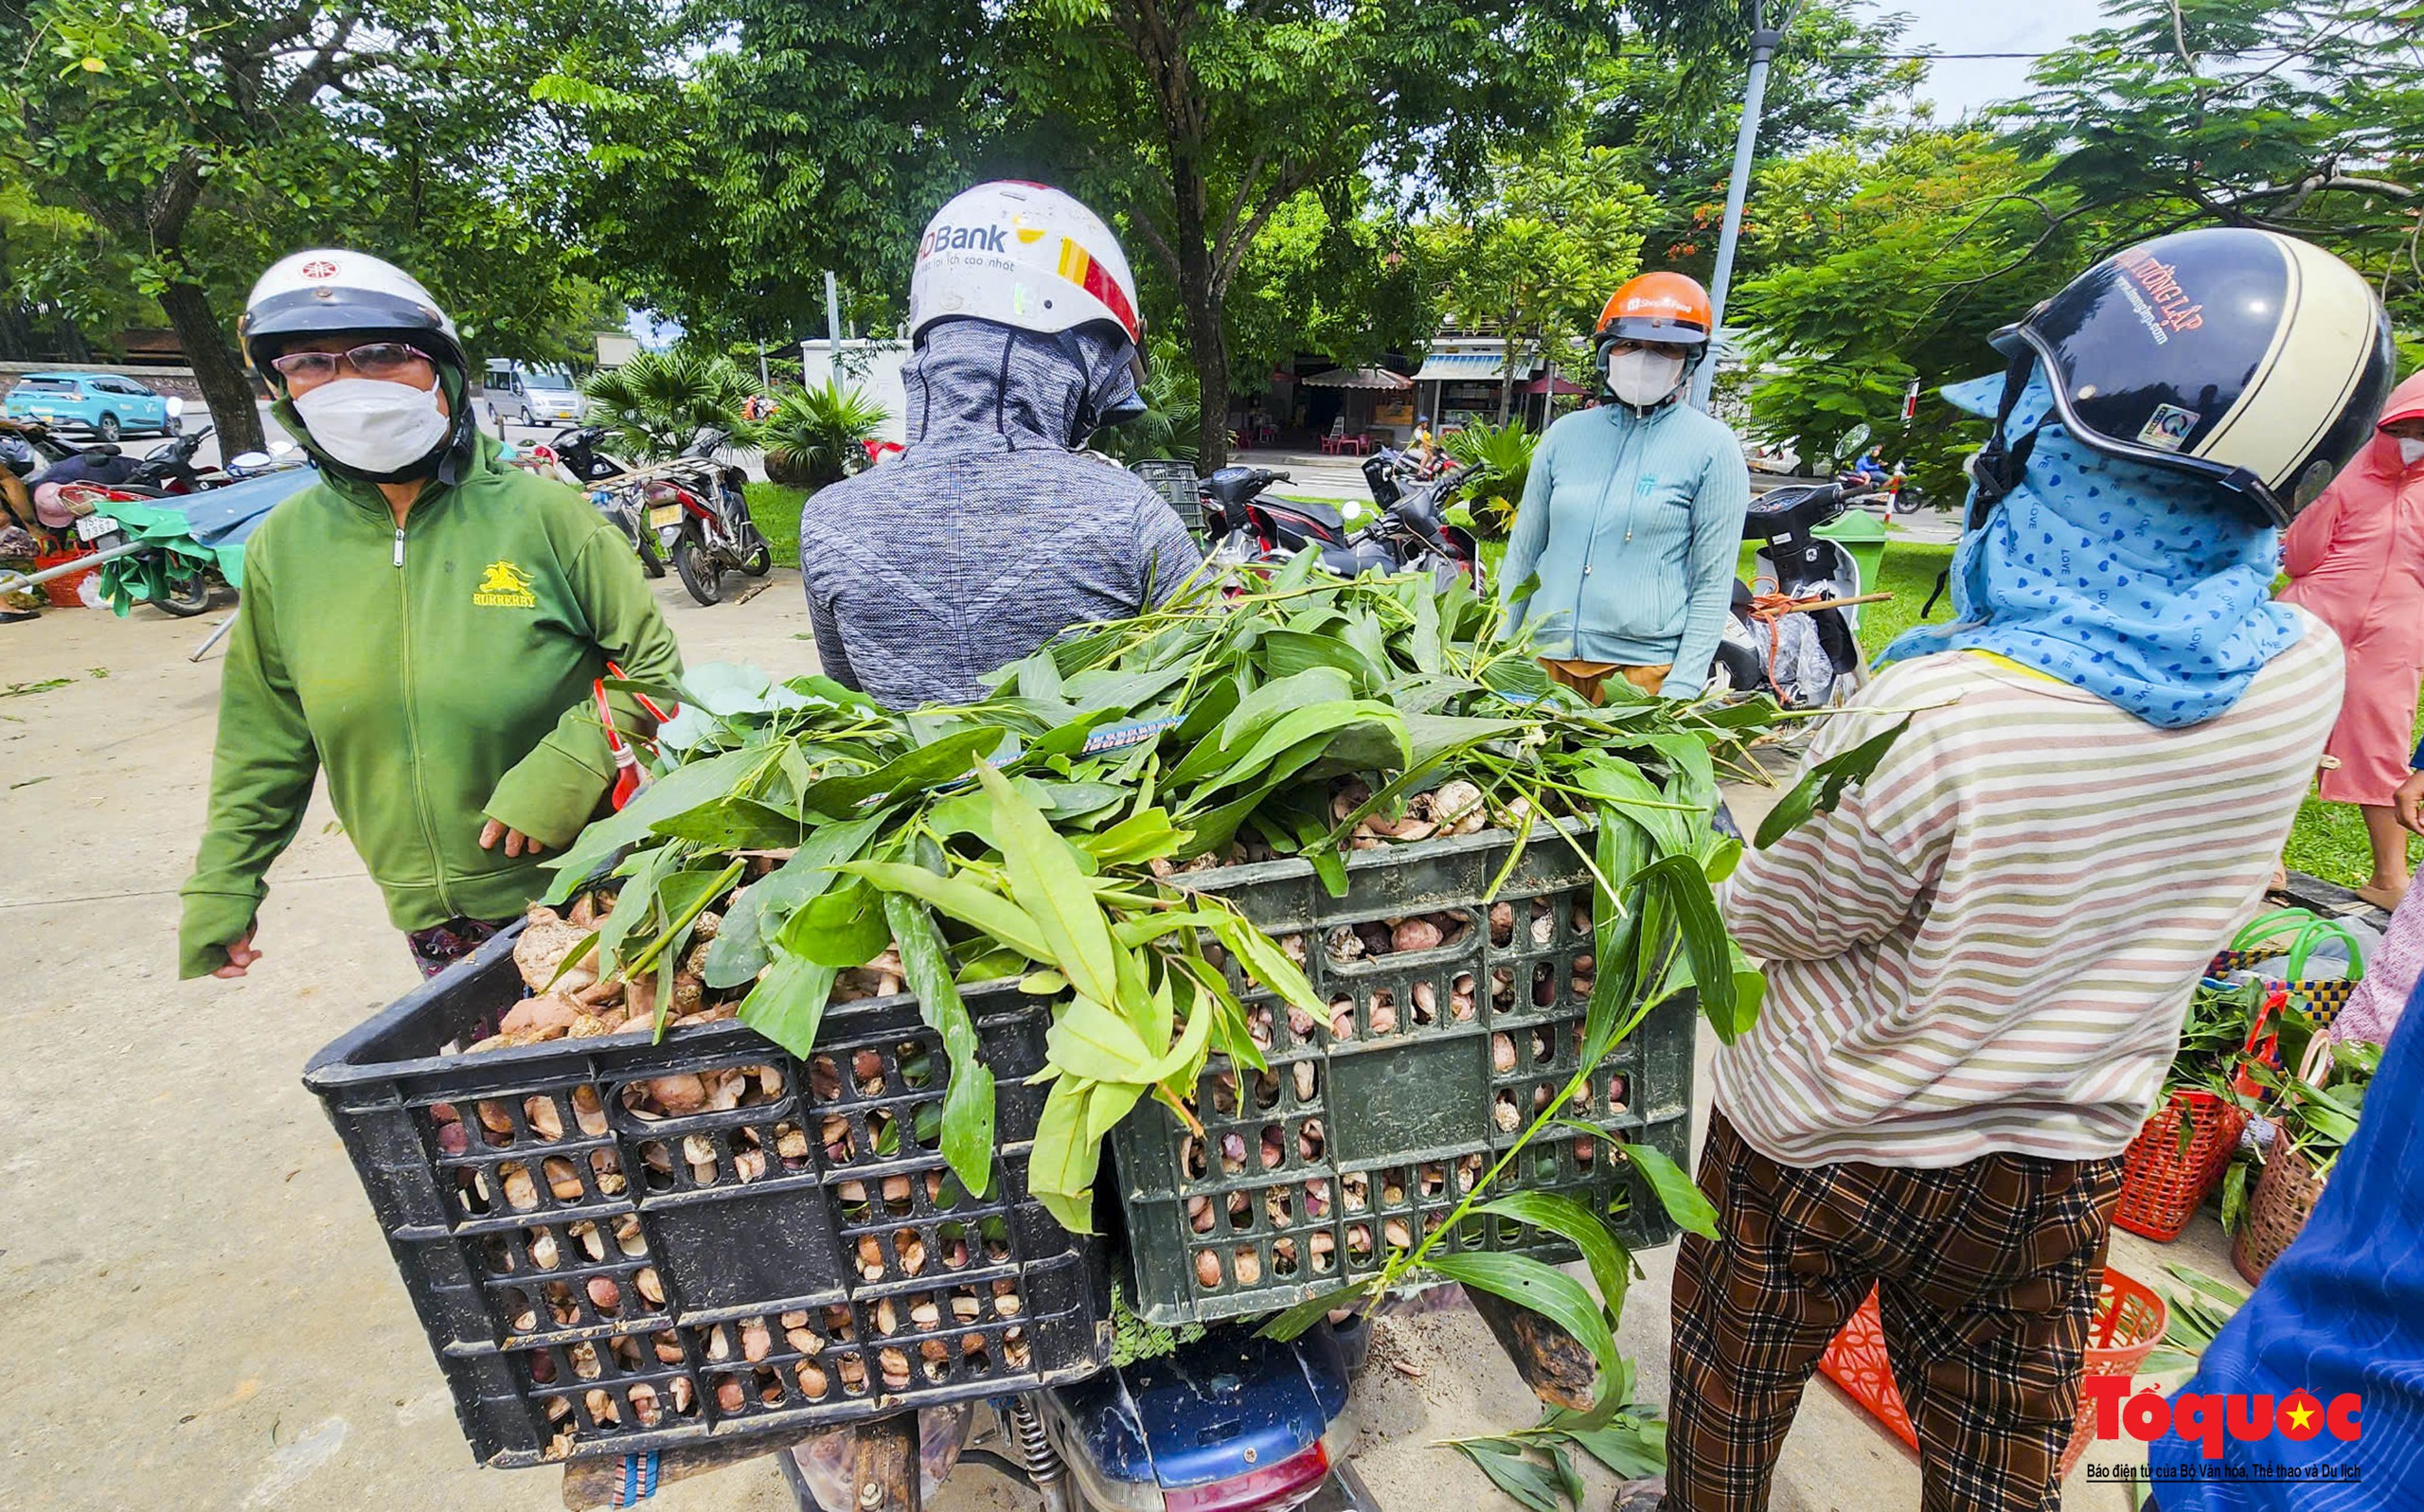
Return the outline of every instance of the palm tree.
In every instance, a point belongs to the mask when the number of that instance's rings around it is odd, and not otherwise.
[[[1511,527],[1528,477],[1532,457],[1540,437],[1518,421],[1497,426],[1478,422],[1442,439],[1442,448],[1459,463],[1477,464],[1483,469],[1470,497],[1470,510],[1477,533],[1491,537],[1505,536]]]
[[[773,482],[813,489],[836,481],[867,464],[863,442],[875,435],[890,417],[885,407],[864,389],[844,384],[836,374],[817,387],[783,390],[774,413],[760,427],[768,478]]]
[[[643,351],[618,366],[597,372],[582,386],[597,412],[596,419],[614,431],[614,447],[637,461],[662,460],[678,454],[702,426],[719,428],[745,439],[750,429],[741,410],[746,400],[758,392],[756,384],[728,358],[676,349],[670,352]]]

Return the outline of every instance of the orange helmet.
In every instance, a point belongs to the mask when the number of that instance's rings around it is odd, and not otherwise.
[[[1605,305],[1595,334],[1595,346],[1602,350],[1615,341],[1639,341],[1698,347],[1706,346],[1715,328],[1711,301],[1704,288],[1694,278],[1679,273],[1660,271],[1638,275],[1620,287]]]

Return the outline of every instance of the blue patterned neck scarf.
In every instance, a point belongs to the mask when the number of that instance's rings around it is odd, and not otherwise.
[[[2183,474],[2101,455],[2069,438],[2057,422],[2041,431],[2022,481],[1956,549],[1951,572],[1954,623],[1909,630],[1886,648],[1878,664],[1966,648],[1995,652],[2079,687],[2160,728],[2192,726],[2230,710],[2266,662],[2297,641],[2302,630],[2292,610],[2270,601],[2278,553],[2277,534],[2218,489]],[[1946,397],[1962,408],[1991,417],[2004,380],[1999,375],[1947,388]],[[2008,431],[2016,438],[2047,416],[2052,404],[2041,380],[2032,381],[2012,413]]]

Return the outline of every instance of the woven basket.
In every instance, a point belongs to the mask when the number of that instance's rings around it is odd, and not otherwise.
[[[2176,1090],[2148,1121],[2127,1149],[2119,1202],[2113,1220],[2116,1225],[2161,1243],[2176,1239],[2227,1166],[2247,1120],[2243,1111],[2210,1092]],[[2183,1122],[2187,1130],[2186,1147],[2183,1149]]]
[[[2314,1165],[2286,1136],[2274,1138],[2251,1198],[2243,1225],[2233,1243],[2233,1265],[2248,1282],[2255,1285],[2303,1228],[2326,1183]]]

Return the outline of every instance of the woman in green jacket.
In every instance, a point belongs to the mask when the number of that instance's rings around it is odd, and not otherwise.
[[[668,686],[681,675],[678,648],[625,540],[574,490],[502,464],[469,404],[468,363],[452,323],[418,281],[381,260],[340,249],[301,252],[274,266],[254,289],[241,330],[248,357],[278,396],[274,414],[320,464],[322,481],[276,506],[247,543],[242,601],[224,667],[208,819],[193,877],[183,886],[180,975],[241,976],[261,953],[252,942],[267,867],[295,835],[317,774],[325,768],[333,807],[426,976],[472,950],[546,888],[543,856],[570,843],[606,800],[615,767],[592,692],[612,660],[634,682]],[[611,697],[618,730],[645,734],[646,713],[628,694]]]

